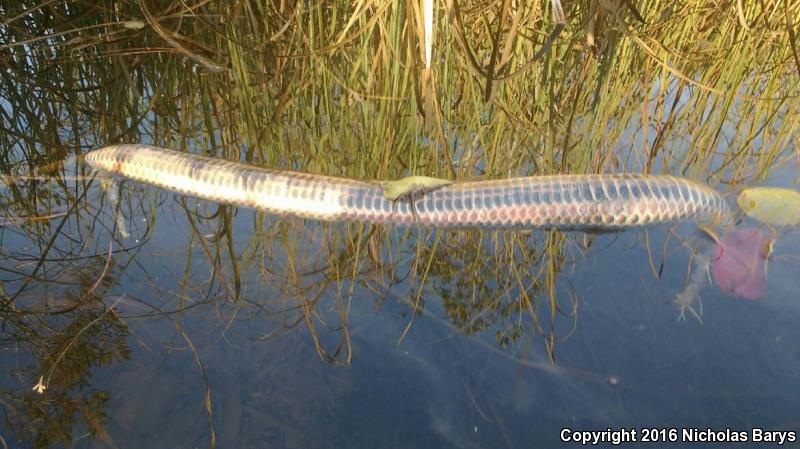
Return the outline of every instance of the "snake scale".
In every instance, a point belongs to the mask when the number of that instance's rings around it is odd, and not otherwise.
[[[653,224],[691,220],[701,223],[716,223],[730,212],[726,200],[714,189],[683,178],[663,175],[615,174],[559,175],[522,177],[499,180],[455,182],[404,200],[392,200],[387,198],[380,183],[344,178],[270,169],[239,162],[174,151],[149,145],[117,144],[90,151],[84,159],[94,168],[195,197],[280,214],[327,221],[354,221],[403,224],[419,223],[439,227],[519,227],[573,229],[616,229]]]

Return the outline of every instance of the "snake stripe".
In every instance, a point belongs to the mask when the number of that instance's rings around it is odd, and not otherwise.
[[[262,210],[270,213],[329,221],[355,221],[406,224],[417,222],[438,227],[488,226],[493,227],[533,227],[571,229],[592,228],[611,229],[687,220],[711,224],[729,214],[729,207],[722,195],[712,188],[681,178],[661,175],[603,174],[538,176],[473,182],[458,182],[425,193],[412,201],[386,199],[381,184],[352,179],[268,169],[244,163],[179,152],[148,145],[119,144],[90,151],[84,159],[93,167],[177,192],[213,201]]]

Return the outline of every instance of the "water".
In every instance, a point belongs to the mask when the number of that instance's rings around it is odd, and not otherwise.
[[[130,236],[123,238],[114,230],[115,212],[97,182],[88,189],[85,211],[68,221],[54,248],[70,247],[70,261],[44,263],[42,274],[61,268],[66,286],[83,275],[84,292],[105,269],[106,275],[90,301],[96,322],[75,327],[63,337],[77,338],[58,362],[53,382],[42,396],[29,392],[36,380],[34,341],[4,342],[5,393],[22,402],[45,399],[77,446],[190,447],[209,445],[212,429],[218,447],[258,446],[295,447],[527,447],[533,442],[547,446],[558,444],[562,429],[589,430],[641,429],[793,430],[800,409],[795,384],[800,373],[800,356],[794,343],[798,339],[795,266],[779,257],[800,251],[796,231],[781,237],[770,265],[767,294],[757,301],[729,297],[701,276],[702,322],[689,314],[681,321],[674,299],[687,282],[691,252],[705,251],[711,244],[691,225],[594,236],[589,247],[583,234],[570,234],[555,274],[558,310],[551,316],[546,286],[529,289],[538,323],[533,321],[512,273],[518,272],[522,285],[530,285],[549,257],[538,252],[547,232],[441,231],[385,227],[361,230],[352,225],[324,225],[228,209],[235,263],[230,259],[228,241],[211,236],[219,220],[196,217],[195,209],[211,216],[219,207],[133,184],[122,185],[120,210]],[[65,285],[35,281],[15,303],[32,306],[49,294],[53,308],[70,305]],[[22,427],[34,411],[18,406],[4,437],[14,446],[27,446]],[[5,231],[4,252],[23,251],[31,237]],[[6,324],[6,337],[41,328],[20,316]],[[430,263],[418,314],[411,314],[425,268]],[[53,431],[51,421],[31,421],[41,435]],[[69,314],[43,318],[51,324],[76,319]],[[112,264],[104,268],[109,239],[113,237]],[[252,240],[254,221],[268,234]],[[86,244],[68,243],[67,235],[81,235]],[[88,268],[83,256],[103,255]],[[22,282],[8,280],[5,291],[14,291]],[[484,256],[476,256],[470,245],[480,243]],[[354,256],[357,241],[363,242],[359,259]],[[93,430],[91,416],[104,416]],[[64,418],[77,405],[72,421]],[[205,396],[210,395],[210,418]]]
[[[93,147],[118,142],[140,142],[311,173],[384,180],[410,174],[471,179],[548,173],[645,172],[683,175],[720,189],[733,205],[737,191],[752,184],[798,188],[797,113],[800,109],[796,60],[784,21],[800,22],[797,4],[743,2],[735,16],[707,5],[676,9],[656,1],[633,16],[627,3],[618,13],[566,4],[567,26],[537,61],[544,33],[553,28],[546,9],[509,7],[508,17],[491,5],[462,5],[458,21],[447,20],[440,4],[433,50],[433,91],[420,91],[409,3],[395,2],[376,8],[335,1],[307,8],[246,2],[232,9],[219,1],[163,10],[155,4],[121,3],[109,9],[81,1],[0,6],[6,20],[0,26],[0,171],[0,448],[80,447],[489,448],[555,447],[572,438],[597,437],[605,448],[617,437],[663,439],[672,447],[707,447],[691,439],[726,438],[721,447],[772,447],[777,443],[751,440],[764,428],[796,448],[800,411],[800,296],[800,230],[774,229],[744,217],[737,227],[777,233],[763,293],[756,300],[734,297],[697,262],[710,255],[715,243],[691,223],[604,235],[540,231],[450,230],[322,223],[271,216],[178,196],[158,189],[90,173],[80,157]],[[434,116],[422,117],[422,106],[426,95],[435,95]],[[475,55],[465,55],[455,38],[459,28]],[[489,84],[482,74],[491,71],[499,78]]]

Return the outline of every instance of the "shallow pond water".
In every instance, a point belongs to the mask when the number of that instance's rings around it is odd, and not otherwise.
[[[796,262],[783,258],[800,252],[798,232],[785,230],[774,246],[765,295],[755,301],[724,294],[704,272],[691,313],[681,314],[675,300],[691,279],[692,255],[709,251],[712,243],[691,224],[605,234],[568,233],[554,275],[556,311],[551,314],[546,287],[528,289],[533,309],[528,309],[515,276],[530,282],[551,256],[536,253],[549,231],[451,230],[313,223],[228,208],[231,241],[213,235],[218,221],[200,216],[220,212],[219,205],[185,198],[134,183],[113,184],[104,189],[94,181],[85,212],[68,221],[53,248],[63,250],[70,234],[91,243],[73,246],[69,260],[43,263],[43,271],[64,269],[63,280],[82,275],[87,286],[105,272],[96,290],[94,319],[67,336],[84,343],[62,346],[64,357],[51,363],[73,383],[67,388],[55,380],[42,397],[59,388],[72,399],[54,399],[53,408],[86,399],[87,414],[104,415],[101,437],[76,438],[76,445],[114,444],[120,447],[194,447],[209,444],[212,433],[218,446],[333,447],[527,447],[534,441],[547,447],[559,443],[563,430],[637,429],[640,442],[648,429],[678,429],[680,442],[684,429],[747,431],[755,428],[793,431],[800,408],[796,385],[800,370]],[[52,282],[32,282],[15,303],[23,309],[51,296],[51,307],[68,307],[75,298],[60,297],[69,289]],[[22,342],[3,351],[3,365],[14,371],[31,359]],[[3,249],[22,255],[29,239],[6,232]],[[32,376],[14,376],[2,381],[8,392],[30,390]],[[75,437],[91,431],[91,419],[71,424]],[[21,317],[7,335],[16,335],[35,327]],[[98,345],[108,354],[85,354],[72,361],[85,345]],[[6,290],[18,289],[24,280],[8,280]],[[82,260],[92,254],[99,256],[90,267]],[[117,190],[117,209],[106,199]],[[384,248],[371,247],[379,235]]]
[[[579,447],[586,437],[607,448],[624,436],[631,447],[655,444],[676,447],[749,447],[798,446],[800,406],[800,229],[774,228],[738,213],[735,229],[701,229],[692,222],[610,233],[559,232],[548,230],[445,229],[305,221],[194,199],[90,170],[82,157],[93,148],[116,143],[143,143],[279,169],[381,181],[417,175],[466,180],[563,173],[659,173],[683,176],[718,189],[732,205],[747,186],[770,185],[798,190],[800,106],[796,29],[800,19],[800,2],[688,2],[676,9],[673,2],[519,2],[447,1],[425,10],[414,2],[76,2],[0,4],[0,268],[0,448],[80,447],[479,448]]]

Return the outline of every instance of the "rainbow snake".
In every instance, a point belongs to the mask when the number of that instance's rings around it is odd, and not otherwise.
[[[561,175],[522,177],[499,180],[442,182],[430,189],[411,187],[405,195],[387,194],[386,186],[392,184],[263,168],[245,163],[179,152],[149,145],[119,144],[94,150],[85,155],[85,161],[95,168],[198,198],[252,208],[270,213],[329,221],[352,221],[401,224],[419,223],[437,227],[497,227],[613,230],[630,227],[689,220],[709,224],[718,223],[730,214],[730,208],[722,195],[712,188],[683,178],[663,175],[613,174]]]

